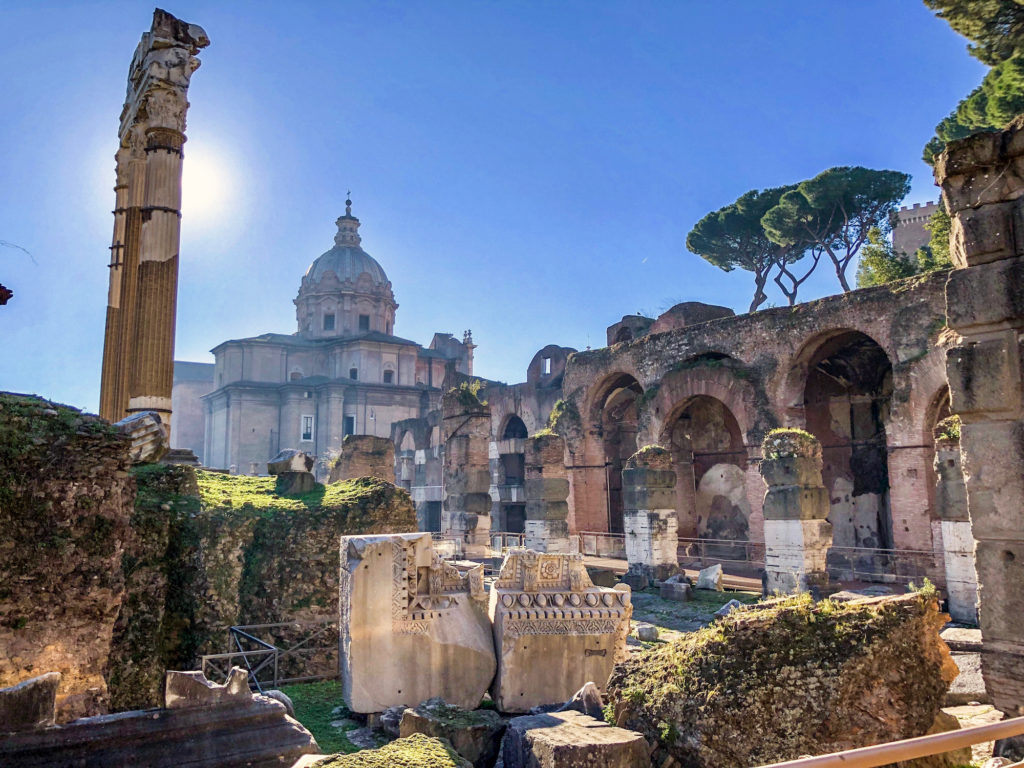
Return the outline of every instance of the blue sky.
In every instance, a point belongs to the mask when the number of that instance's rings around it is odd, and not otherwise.
[[[656,314],[681,300],[700,300],[744,311],[750,300],[750,273],[724,273],[684,250],[686,233],[700,217],[748,190],[798,181],[836,164],[898,169],[914,175],[909,203],[936,199],[937,191],[919,153],[936,123],[981,80],[985,69],[965,53],[965,41],[914,0],[654,2],[486,2],[171,3],[166,10],[204,27],[212,40],[190,91],[176,358],[213,361],[208,350],[224,339],[295,330],[293,299],[308,263],[329,247],[349,188],[366,250],[387,270],[399,304],[395,333],[427,344],[434,331],[474,331],[478,375],[519,382],[533,354],[546,344],[603,346],[605,327],[629,312]],[[0,52],[4,120],[0,124],[0,239],[28,249],[0,248],[0,280],[17,294],[0,312],[0,389],[34,392],[91,410],[97,409],[113,202],[113,156],[128,64],[154,7],[147,2],[3,2],[0,14],[9,33]],[[824,269],[803,288],[803,299],[839,290]]]

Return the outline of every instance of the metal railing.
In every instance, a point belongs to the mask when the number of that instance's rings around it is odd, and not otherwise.
[[[760,768],[874,768],[943,753],[977,744],[1024,734],[1024,716],[1003,721],[878,745],[771,764]]]
[[[338,625],[336,619],[316,622],[287,622],[229,627],[229,643],[235,649],[226,653],[201,655],[201,669],[209,680],[226,680],[232,666],[242,666],[248,671],[250,687],[261,693],[267,688],[276,688],[284,684],[335,678],[339,675],[338,660]],[[274,643],[263,638],[268,636]]]

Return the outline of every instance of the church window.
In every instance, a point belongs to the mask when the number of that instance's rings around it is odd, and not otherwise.
[[[335,330],[335,313],[330,313],[323,316],[323,330]]]
[[[370,331],[370,316],[361,314],[359,317],[359,331]]]
[[[301,415],[301,441],[313,441],[314,418],[312,415]]]
[[[344,436],[355,435],[355,416],[348,415],[344,417]]]
[[[394,372],[391,370],[385,370],[383,373],[383,383],[388,384],[393,384],[393,378]]]
[[[357,380],[358,378],[358,369],[356,368],[351,368],[349,371],[349,378],[352,380]]]

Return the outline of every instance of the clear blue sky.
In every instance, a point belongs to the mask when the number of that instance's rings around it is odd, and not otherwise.
[[[475,332],[478,375],[519,382],[532,355],[545,344],[603,346],[605,327],[629,312],[658,313],[677,301],[699,300],[744,310],[749,302],[750,274],[722,272],[685,251],[685,235],[700,217],[750,189],[797,181],[836,164],[898,169],[914,175],[910,202],[935,199],[937,191],[919,153],[937,121],[979,82],[985,69],[966,54],[965,42],[915,0],[655,2],[479,2],[209,3],[188,1],[168,4],[167,11],[204,27],[212,40],[191,87],[176,358],[213,361],[208,349],[228,338],[295,330],[293,299],[308,263],[333,244],[334,223],[351,188],[365,249],[386,268],[399,303],[395,333],[426,344],[434,331]],[[91,410],[97,409],[113,202],[113,156],[128,64],[154,7],[149,2],[5,2],[0,11],[7,34],[0,50],[3,114],[0,126],[0,239],[28,249],[0,248],[0,280],[17,294],[0,312],[0,389],[34,392]],[[839,290],[825,269],[805,299]]]

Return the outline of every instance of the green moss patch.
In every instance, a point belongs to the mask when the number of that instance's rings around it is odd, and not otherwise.
[[[283,686],[279,689],[290,698],[294,707],[296,719],[313,734],[322,752],[326,754],[348,754],[358,751],[358,747],[353,745],[344,734],[358,726],[354,721],[335,727],[332,723],[349,719],[352,715],[344,705],[341,682],[337,680],[327,680],[318,682]]]
[[[364,750],[355,754],[332,756],[316,763],[316,768],[470,768],[471,764],[459,756],[447,741],[419,734],[397,740],[381,748],[372,750]]]

